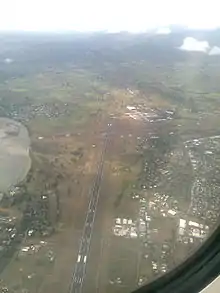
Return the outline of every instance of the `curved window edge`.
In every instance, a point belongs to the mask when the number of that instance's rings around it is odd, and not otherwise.
[[[220,226],[214,232],[204,243],[198,250],[177,267],[166,274],[134,291],[133,293],[174,293],[186,293],[184,292],[193,293],[198,293],[208,285],[219,275],[220,271]]]

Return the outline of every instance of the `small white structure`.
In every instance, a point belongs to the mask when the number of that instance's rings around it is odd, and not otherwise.
[[[128,92],[133,95],[135,93],[133,91],[128,88],[127,87]]]
[[[127,109],[130,110],[135,110],[137,109],[133,106],[129,106],[128,104]]]
[[[202,235],[201,234],[201,233],[199,229],[195,228],[193,229],[192,230],[192,235],[197,238],[200,238],[204,236]]]
[[[123,219],[123,224],[127,224],[127,219]]]
[[[116,218],[116,224],[121,224],[121,219],[120,218]]]
[[[180,219],[179,223],[179,227],[184,229],[186,226],[186,220],[184,219]]]
[[[145,215],[145,219],[147,222],[151,221],[150,215],[149,217],[146,213]]]
[[[134,223],[132,219],[120,218],[116,218],[115,220],[115,224],[113,228],[113,232],[115,236],[123,236],[127,238],[136,238],[138,237],[137,232],[136,224]]]
[[[32,235],[34,232],[34,230],[32,229],[28,231],[28,236],[32,236]]]
[[[168,210],[168,214],[173,215],[171,216],[175,216],[176,215],[176,211],[172,210]]]
[[[213,154],[213,152],[208,150],[204,152],[206,153],[204,154]]]
[[[27,252],[31,249],[30,248],[29,246],[25,247],[24,246],[21,250],[23,251],[21,252]]]
[[[130,233],[130,237],[133,238],[137,238],[137,236],[138,236],[136,231],[131,231]]]
[[[185,231],[183,227],[182,229],[180,226],[179,231],[179,235],[183,236]]]
[[[196,222],[190,221],[189,222],[189,226],[200,227],[200,224]]]

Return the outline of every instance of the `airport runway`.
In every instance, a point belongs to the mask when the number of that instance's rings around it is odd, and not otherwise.
[[[92,188],[91,187],[89,199],[90,198],[85,222],[81,239],[78,253],[76,263],[74,269],[73,275],[71,281],[69,293],[80,293],[82,292],[84,277],[85,279],[87,261],[88,261],[90,246],[93,228],[99,196],[100,188],[103,172],[104,158],[107,146],[109,135],[109,130],[112,124],[108,124],[108,128],[104,136],[103,147],[99,164],[98,165],[97,171]]]

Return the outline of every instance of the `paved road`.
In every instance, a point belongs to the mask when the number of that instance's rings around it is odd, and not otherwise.
[[[87,214],[80,243],[77,259],[71,281],[69,293],[78,293],[82,292],[83,283],[85,276],[86,271],[86,267],[88,259],[90,246],[94,223],[99,196],[100,188],[103,172],[104,158],[108,141],[109,131],[107,129],[103,143],[103,147],[100,160],[95,178],[94,183],[90,191],[90,199],[88,207]],[[112,124],[108,124],[108,129],[110,128]]]

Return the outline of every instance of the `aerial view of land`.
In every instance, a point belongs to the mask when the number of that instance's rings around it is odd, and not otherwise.
[[[220,50],[220,30],[206,31],[179,30],[166,34],[93,33],[43,34],[19,33],[1,34],[0,65],[0,291],[6,293],[119,293],[130,292],[172,270],[197,250],[218,225],[220,213]],[[187,37],[198,43],[208,42],[208,50],[185,49]]]

